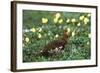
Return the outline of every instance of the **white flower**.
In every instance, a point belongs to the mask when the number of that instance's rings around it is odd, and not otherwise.
[[[67,28],[67,32],[69,33],[71,31],[70,28]]]
[[[82,24],[78,23],[77,26],[80,26]]]
[[[89,43],[91,42],[87,42],[87,45],[91,44]]]
[[[27,29],[25,29],[24,32],[29,32],[29,30]]]
[[[33,28],[31,29],[30,30],[30,31],[35,32],[37,31],[35,30],[37,29]]]
[[[58,35],[57,33],[55,36],[56,38],[60,36]]]
[[[38,31],[41,32],[42,30],[42,28],[39,28]]]
[[[38,37],[39,38],[43,37],[42,36],[39,32]]]
[[[75,36],[75,32],[73,30],[72,35],[72,37]]]
[[[27,36],[25,39],[26,42],[29,42],[29,38]]]
[[[46,18],[42,18],[42,23],[47,23],[48,21],[48,19]]]

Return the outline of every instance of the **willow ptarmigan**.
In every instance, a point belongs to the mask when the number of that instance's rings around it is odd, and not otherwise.
[[[70,33],[67,32],[67,30],[64,30],[64,32],[62,36],[62,37],[57,40],[54,40],[45,45],[42,49],[38,54],[41,55],[39,54],[46,56],[52,55],[62,51],[64,50],[65,46],[66,45],[68,40],[70,36]]]

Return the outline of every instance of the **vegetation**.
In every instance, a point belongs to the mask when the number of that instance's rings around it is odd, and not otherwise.
[[[91,14],[89,13],[85,13],[71,12],[67,12],[45,11],[39,11],[27,10],[23,10],[23,62],[33,62],[50,61],[54,61],[71,60],[75,60],[90,59],[91,55]],[[64,53],[60,53],[55,55],[56,56],[51,56],[47,57],[40,55],[36,56],[32,53],[40,51],[43,47],[44,46],[48,43],[53,40],[55,40],[62,36],[63,30],[66,29],[69,31],[67,32],[72,32],[72,34],[66,45],[64,49]]]

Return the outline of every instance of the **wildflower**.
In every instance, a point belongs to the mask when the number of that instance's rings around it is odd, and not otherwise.
[[[84,18],[84,15],[83,15],[78,18],[81,20],[85,19]]]
[[[76,19],[74,17],[71,21],[74,23],[75,21],[76,23]]]
[[[39,28],[38,31],[41,32],[42,30],[42,28]]]
[[[87,24],[89,21],[89,19],[85,17],[84,20],[84,24]]]
[[[75,32],[73,30],[72,35],[72,37],[75,36]]]
[[[63,21],[63,19],[60,19],[59,21],[60,25]]]
[[[29,30],[27,29],[25,29],[24,32],[29,32]]]
[[[67,19],[66,22],[69,23],[70,21],[70,19]]]
[[[31,29],[30,30],[30,31],[35,32],[37,31],[35,30],[37,29],[33,28]]]
[[[60,36],[58,35],[57,33],[55,36],[56,38]]]
[[[92,15],[90,13],[86,16],[90,17]]]
[[[51,35],[50,31],[48,34],[49,35]]]
[[[61,29],[65,28],[62,26],[57,27],[60,29]]]
[[[67,28],[68,33],[71,31],[70,28]]]
[[[42,18],[42,23],[47,23],[48,21],[48,19],[46,18]]]
[[[80,26],[82,24],[78,23],[77,26]]]
[[[29,42],[29,38],[27,36],[25,39],[26,42]]]
[[[39,38],[43,37],[42,36],[39,32],[38,37]]]
[[[56,18],[54,18],[54,23],[57,23],[58,19]]]
[[[91,38],[91,34],[88,34],[88,37]]]
[[[56,13],[56,17],[57,19],[62,15],[60,13]]]
[[[87,42],[87,45],[91,44],[89,43],[91,42]]]

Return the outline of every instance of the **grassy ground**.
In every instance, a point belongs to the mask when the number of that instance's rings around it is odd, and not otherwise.
[[[51,11],[53,12],[47,11],[39,11],[23,10],[23,62],[32,62],[49,61],[53,61],[70,60],[75,60],[90,59],[91,55],[91,36],[90,38],[91,30],[91,14],[87,13],[68,12],[59,12]],[[37,56],[36,57],[33,53],[41,50],[43,46],[44,46],[51,41],[61,37],[65,28],[66,30],[67,28],[68,32],[72,32],[72,34],[68,41],[68,43],[65,47],[64,49],[64,53],[63,53],[55,54],[57,55],[50,57],[52,56],[47,57],[39,55]]]

